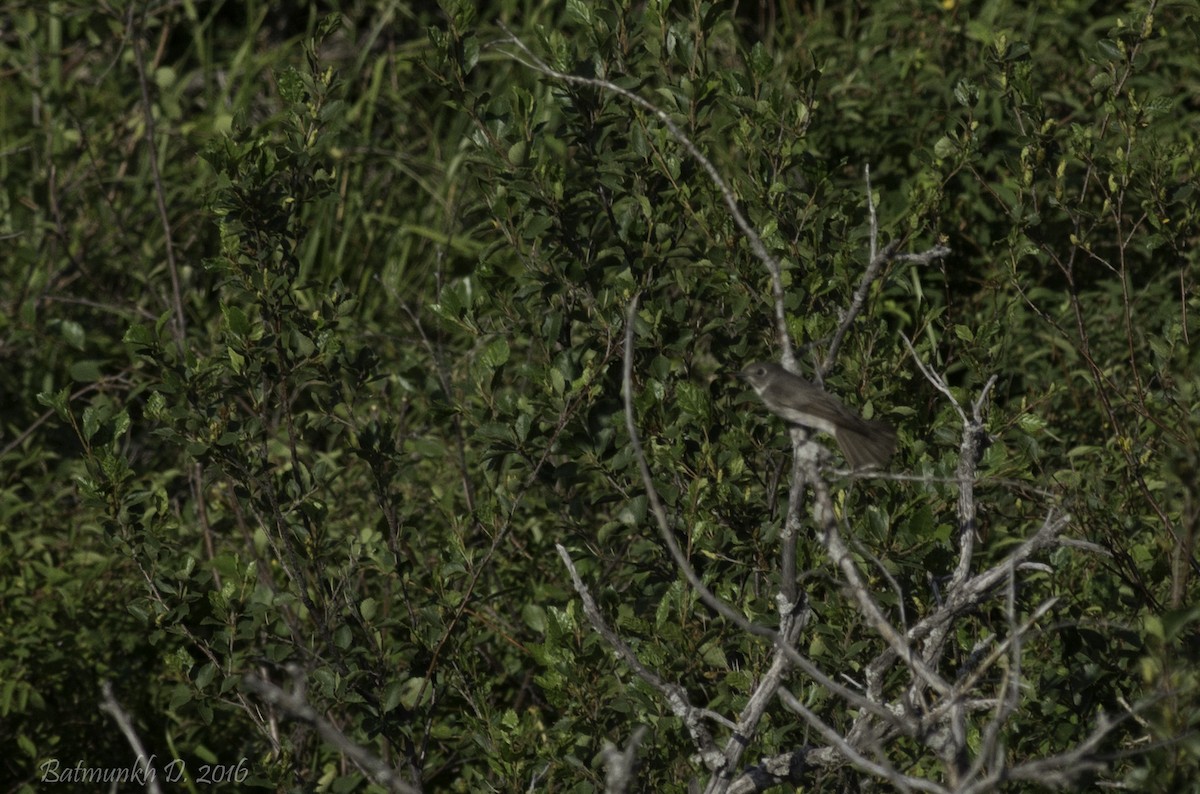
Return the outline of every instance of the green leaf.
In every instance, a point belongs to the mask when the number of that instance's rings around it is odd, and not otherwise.
[[[385,689],[382,706],[382,712],[387,713],[392,711],[402,702],[405,695],[407,682],[403,681],[392,681]]]
[[[419,699],[421,705],[429,703],[432,697],[432,687],[426,678],[420,677],[413,677],[404,682],[401,687],[400,701],[406,708],[411,710],[417,708]]]
[[[221,304],[221,310],[226,324],[232,333],[240,337],[245,337],[249,336],[251,328],[245,312],[238,307],[226,304]]]
[[[936,141],[933,147],[934,155],[939,159],[943,160],[953,158],[957,153],[959,149],[958,143],[948,136],[943,136]]]
[[[37,399],[39,403],[52,409],[61,419],[67,418],[68,408],[69,391],[66,387],[56,392],[38,392]]]
[[[276,82],[278,86],[281,98],[288,104],[295,105],[305,102],[308,96],[307,82],[295,67],[288,66],[276,73]]]
[[[1032,434],[1039,434],[1046,429],[1047,424],[1044,418],[1032,413],[1027,412],[1021,414],[1018,418],[1018,424],[1024,432]]]
[[[31,759],[35,759],[39,758],[37,746],[31,738],[24,733],[19,733],[17,737],[17,742],[18,746],[25,755]],[[13,681],[14,685],[17,682]]]
[[[522,617],[526,625],[537,633],[545,633],[546,629],[546,614],[544,609],[540,606],[526,602],[522,607],[521,611]]]
[[[69,345],[78,350],[84,350],[85,336],[83,328],[79,323],[71,320],[63,320],[60,324],[60,332]]]
[[[510,354],[510,348],[508,342],[503,338],[498,338],[489,343],[483,352],[480,358],[481,364],[489,369],[494,369],[504,364],[509,360]]]
[[[1125,60],[1125,56],[1118,44],[1106,39],[1102,39],[1097,42],[1097,46],[1102,56],[1106,59],[1112,61],[1121,61]]]
[[[153,346],[158,341],[152,331],[144,325],[140,324],[133,324],[127,329],[122,341],[136,348]]]
[[[577,24],[585,28],[592,28],[592,22],[591,5],[583,0],[567,0],[566,5],[566,9],[568,20],[573,24]]]
[[[194,681],[197,687],[201,689],[207,688],[211,682],[216,672],[216,667],[210,662],[201,666],[198,672],[195,676]]]
[[[83,436],[85,440],[90,440],[95,434],[99,428],[102,422],[107,416],[107,412],[106,408],[101,408],[94,405],[89,405],[83,411],[81,424]]]
[[[102,367],[106,362],[90,359],[76,361],[72,363],[69,369],[70,376],[73,381],[85,383],[94,383],[103,379]]]
[[[241,374],[245,371],[246,358],[243,354],[231,347],[226,348],[227,355],[230,361],[232,370],[236,373]]]
[[[975,105],[977,101],[979,92],[978,87],[970,81],[965,79],[961,79],[955,84],[954,91],[954,95],[957,102],[964,107],[971,107]]]

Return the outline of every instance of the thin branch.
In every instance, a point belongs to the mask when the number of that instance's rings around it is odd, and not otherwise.
[[[309,725],[327,742],[348,758],[379,784],[398,794],[418,794],[421,790],[403,781],[397,772],[372,753],[351,740],[335,725],[320,714],[305,698],[302,685],[297,685],[297,691],[287,692],[267,680],[248,674],[242,680],[244,686],[267,702],[280,708],[294,719]]]
[[[919,370],[934,387],[945,396],[959,416],[962,424],[966,425],[969,420],[961,405],[951,392],[948,386],[942,378],[922,361],[916,352],[911,342],[905,333],[900,332],[900,336]]]
[[[869,257],[872,262],[876,259],[878,248],[878,219],[872,191],[870,166],[869,161],[864,167],[864,177],[866,197],[868,212],[870,237],[869,242]]]
[[[870,287],[876,281],[883,266],[893,260],[905,261],[926,264],[950,254],[950,248],[940,244],[918,254],[897,254],[901,241],[897,239],[891,242],[880,251],[878,247],[878,220],[871,187],[869,163],[864,170],[870,231],[869,246],[869,262],[852,297],[850,306],[841,320],[823,360],[814,372],[817,383],[821,384],[835,362],[841,346],[850,327],[863,310]]]
[[[903,645],[908,647],[925,639],[924,659],[931,665],[936,663],[938,655],[932,652],[942,647],[946,634],[957,617],[976,610],[993,595],[998,584],[1024,566],[1032,555],[1057,543],[1059,534],[1070,521],[1070,516],[1057,514],[1052,511],[1038,530],[998,565],[971,578],[949,593],[947,599],[933,612],[922,619],[905,633]],[[992,655],[982,663],[974,666],[975,674],[966,679],[959,680],[949,692],[944,693],[939,704],[925,711],[920,726],[911,722],[911,717],[894,717],[889,721],[893,730],[897,722],[904,725],[905,732],[911,735],[925,735],[945,717],[947,712],[975,685],[980,670],[993,664],[1009,647],[1007,641],[992,651]],[[867,694],[873,703],[882,701],[882,688],[886,672],[900,658],[909,658],[892,643],[866,666]],[[866,714],[858,718],[848,736],[856,744],[875,733]],[[908,701],[919,703],[923,700],[920,688],[913,686],[907,695]],[[1039,620],[1043,612],[1039,609],[1028,623]],[[1052,601],[1043,607],[1049,609]]]
[[[944,477],[928,474],[914,474],[902,472],[886,472],[868,469],[864,470],[829,468],[829,473],[840,479],[893,481],[898,482],[912,482],[925,484],[957,485],[962,482],[958,476]],[[1060,493],[1035,486],[1026,481],[1001,477],[978,476],[974,479],[977,484],[996,485],[1047,499],[1057,498]]]
[[[943,694],[951,691],[951,685],[919,656],[915,654],[906,637],[892,626],[872,596],[838,530],[832,498],[826,483],[813,473],[810,477],[815,489],[817,502],[816,519],[822,531],[820,539],[834,565],[838,567],[863,616],[877,633],[926,685]]]
[[[929,264],[939,259],[944,258],[951,253],[951,249],[943,244],[937,244],[923,252],[896,254],[892,257],[895,261],[910,262],[918,264]]]
[[[117,374],[103,377],[99,380],[87,384],[69,395],[67,399],[67,405],[92,391],[99,391],[112,384],[128,385],[127,376],[133,367],[126,367]],[[4,457],[22,444],[43,424],[57,414],[56,409],[51,408],[45,411],[0,450],[0,458]]]
[[[128,714],[114,696],[111,682],[104,680],[101,686],[103,697],[99,708],[112,716],[136,755],[136,762],[144,778],[147,791],[151,794],[161,794],[161,789],[158,784],[155,771],[150,765],[150,759],[136,731]]]
[[[817,451],[816,445],[809,445],[809,431],[795,426],[792,430],[793,452],[793,468],[785,518],[780,535],[780,591],[777,598],[777,606],[782,619],[792,613],[797,603],[796,547],[803,522],[802,505],[807,482],[803,460],[805,455]]]
[[[974,554],[974,545],[978,537],[975,488],[978,465],[983,453],[981,446],[987,441],[987,434],[983,427],[982,407],[997,379],[997,375],[992,375],[984,386],[972,407],[972,418],[963,424],[958,463],[956,474],[959,480],[959,496],[957,510],[959,533],[959,559],[950,583],[950,590],[967,579]]]
[[[865,306],[866,298],[871,286],[876,280],[883,265],[892,259],[901,242],[897,239],[889,243],[878,256],[873,256],[864,272],[852,297],[850,306],[843,317],[826,353],[824,359],[815,371],[816,380],[821,383],[832,367],[835,361],[848,330]]]
[[[931,781],[904,775],[894,768],[871,760],[864,755],[833,728],[827,725],[814,713],[806,707],[787,689],[779,689],[779,697],[787,707],[798,714],[853,766],[859,770],[891,782],[902,791],[909,791],[913,790],[949,794],[947,789]]]
[[[156,144],[156,128],[140,39],[141,30],[134,28],[133,14],[140,4],[130,3],[126,19],[126,25],[134,51],[134,59],[141,93],[147,151],[155,187],[154,191],[159,219],[164,231],[165,252],[171,281],[173,301],[173,315],[172,330],[178,350],[182,355],[186,348],[186,326],[179,269],[177,264],[171,224],[166,205],[165,192],[160,169]]]
[[[602,753],[606,771],[606,793],[611,794],[622,794],[630,789],[635,783],[634,771],[636,764],[636,751],[644,738],[647,731],[646,726],[640,725],[634,731],[624,749],[619,749],[607,741]]]
[[[907,638],[911,641],[919,640],[936,627],[943,626],[959,615],[978,608],[996,586],[1014,570],[1023,565],[1032,555],[1058,543],[1058,534],[1071,522],[1071,515],[1051,510],[1037,531],[1023,542],[1002,561],[992,568],[977,574],[949,593],[943,607],[920,621],[909,630]]]
[[[869,289],[877,278],[882,267],[890,261],[904,261],[926,264],[946,256],[950,253],[950,249],[943,245],[937,245],[923,252],[903,254],[897,253],[901,240],[892,240],[878,255],[874,255],[869,262],[852,297],[850,307],[842,318],[829,346],[824,359],[814,372],[819,384],[831,369],[850,326],[863,310]],[[874,250],[875,244],[873,239],[870,247]]]
[[[959,556],[948,588],[952,591],[966,581],[969,575],[977,537],[975,485],[982,445],[987,437],[983,424],[983,407],[992,388],[998,379],[996,375],[991,376],[972,405],[972,415],[968,416],[949,388],[944,378],[921,360],[907,336],[901,332],[901,338],[917,366],[929,382],[945,396],[960,418],[962,431],[956,475],[959,493],[957,508]],[[933,633],[924,650],[924,659],[929,660],[940,656],[942,644],[948,633],[948,626],[945,630]]]
[[[844,762],[831,747],[815,747],[806,745],[791,751],[762,759],[758,764],[743,771],[739,777],[730,783],[726,794],[752,794],[771,790],[783,783],[800,784],[805,783],[810,778],[815,767],[826,767],[841,766]]]
[[[986,762],[1003,762],[1003,753],[1000,737],[1002,728],[1019,706],[1023,640],[1026,633],[1036,619],[1047,612],[1058,599],[1052,599],[1041,606],[1034,617],[1022,627],[1017,627],[1016,612],[1016,572],[1010,572],[1006,590],[1006,614],[1009,625],[1007,641],[1009,663],[1004,672],[999,690],[1003,695],[997,699],[993,716],[983,731],[975,761],[972,765],[968,779],[976,775]],[[977,676],[987,669],[987,661],[973,673]]]
[[[959,794],[979,794],[995,791],[999,783],[1008,780],[1021,780],[1035,782],[1042,788],[1072,786],[1082,775],[1105,769],[1106,763],[1099,754],[1099,746],[1125,717],[1114,720],[1102,714],[1091,734],[1080,744],[1068,751],[1032,761],[993,770],[992,774],[963,788]]]
[[[771,665],[756,685],[739,717],[736,730],[729,738],[724,751],[725,769],[736,769],[747,750],[767,709],[775,698],[792,666],[791,662],[784,648],[790,648],[796,641],[807,624],[807,618],[812,614],[806,609],[802,617],[792,614],[783,616],[782,631],[783,643],[776,649]],[[705,794],[725,794],[733,781],[728,775],[715,775],[709,782]]]
[[[501,22],[500,27],[509,36],[504,41],[515,46],[522,55],[507,54],[522,65],[565,83],[587,86],[616,94],[656,117],[706,173],[719,192],[735,223],[747,240],[753,253],[767,269],[771,277],[775,308],[776,332],[784,365],[790,369],[794,367],[793,345],[787,327],[784,305],[784,293],[781,264],[767,249],[760,236],[743,214],[733,191],[713,164],[665,111],[638,95],[607,80],[564,73],[552,68],[531,51],[526,44]]]
[[[585,614],[592,626],[635,674],[663,696],[674,714],[682,720],[706,765],[710,770],[717,771],[725,766],[724,758],[700,717],[712,718],[732,729],[737,727],[719,714],[692,706],[685,689],[679,685],[666,682],[662,677],[645,666],[629,646],[607,625],[587,586],[583,582],[567,549],[559,543],[556,548],[568,571],[574,587],[582,602]]]
[[[761,634],[763,627],[750,628],[751,624],[738,612],[711,592],[695,572],[679,545],[654,483],[637,430],[634,414],[632,377],[634,332],[639,295],[635,294],[631,300],[626,313],[626,325],[622,388],[625,407],[626,427],[647,495],[661,537],[677,566],[704,602],[718,614],[745,629]],[[774,640],[777,633],[767,629],[766,634]]]

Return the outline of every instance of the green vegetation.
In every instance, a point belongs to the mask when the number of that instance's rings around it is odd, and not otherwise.
[[[719,790],[759,761],[832,746],[818,719],[888,773],[832,750],[754,784],[832,793],[920,779],[947,791],[1033,789],[1065,780],[1173,793],[1200,780],[1200,629],[1194,541],[1200,526],[1200,296],[1200,14],[1189,4],[845,3],[403,3],[140,3],[5,3],[3,28],[0,356],[0,791],[39,791],[47,771],[134,769],[136,754],[101,704],[106,680],[167,788],[202,791],[231,778],[238,788],[317,791],[595,791],[618,787],[608,749],[631,748],[635,791]],[[794,456],[788,434],[731,375],[747,362],[781,357],[772,279],[761,253],[780,262],[783,308],[799,364],[857,410],[898,427],[897,478],[846,476],[835,454],[817,476],[799,445],[799,534],[785,526]],[[555,544],[564,546],[608,626],[643,664],[698,707],[737,723],[779,657],[772,643],[708,607],[666,548],[661,518],[700,581],[745,620],[783,633],[844,695],[791,660],[723,784],[686,718],[592,624]],[[959,692],[958,752],[945,752],[944,722],[906,731],[949,701],[902,662],[868,675],[888,646],[862,599],[867,596],[901,632],[942,608],[957,564],[997,570],[1047,523],[1062,519],[1061,536],[957,615],[931,663]],[[858,733],[865,695],[911,717],[878,743]],[[662,513],[644,482],[622,395],[628,309],[637,295],[630,355],[633,421]],[[889,247],[834,360],[825,357],[872,259],[872,244]],[[680,135],[712,164],[765,249],[756,253],[714,180]],[[699,720],[723,751],[732,741],[728,723]],[[956,471],[974,474],[969,525]],[[780,617],[778,593],[794,593],[797,613]],[[944,243],[949,255],[906,259]]]

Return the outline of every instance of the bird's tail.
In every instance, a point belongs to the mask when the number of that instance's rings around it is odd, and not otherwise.
[[[881,468],[885,467],[894,453],[896,442],[896,432],[892,426],[882,421],[862,420],[860,425],[853,428],[843,427],[838,428],[835,438],[844,456],[851,467],[857,469],[871,466]]]

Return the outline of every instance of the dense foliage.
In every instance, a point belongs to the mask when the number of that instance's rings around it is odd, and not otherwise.
[[[995,563],[1056,509],[1072,516],[1066,535],[1090,545],[1056,550],[1014,587],[1017,614],[1037,617],[1021,651],[1021,703],[1002,728],[1009,761],[1057,754],[1084,742],[1101,714],[1126,718],[1105,739],[1093,779],[1177,792],[1200,776],[1195,534],[1200,527],[1200,359],[1191,342],[1199,333],[1200,14],[1185,4],[944,4],[476,3],[190,4],[68,2],[5,7],[0,226],[5,293],[0,300],[0,777],[4,790],[35,791],[49,767],[131,768],[135,754],[100,705],[105,680],[159,766],[180,758],[195,789],[203,772],[242,766],[241,786],[322,791],[382,790],[339,745],[262,692],[264,682],[301,696],[348,740],[424,790],[603,790],[605,746],[624,746],[640,725],[638,787],[665,792],[708,777],[677,717],[590,626],[554,544],[568,548],[608,621],[644,662],[708,709],[733,719],[770,661],[771,647],[712,614],[683,579],[656,532],[623,414],[622,372],[626,309],[637,294],[632,404],[647,463],[688,558],[712,592],[761,625],[777,621],[778,543],[792,453],[787,434],[731,376],[745,361],[778,358],[770,280],[708,173],[652,111],[609,89],[555,78],[547,70],[608,81],[654,104],[710,160],[784,272],[786,316],[803,366],[819,365],[871,257],[871,206],[881,240],[916,252],[944,242],[953,254],[933,263],[892,260],[874,283],[825,384],[854,407],[899,427],[901,480],[829,478],[872,585],[898,622],[924,613],[954,563],[960,421],[949,400],[922,375],[902,336],[967,406],[993,375],[978,486],[979,566]],[[812,537],[800,541],[801,585],[815,616],[798,650],[843,682],[857,677],[880,644]],[[826,740],[778,704],[754,734],[749,761]],[[1000,600],[954,627],[959,654],[1009,626]],[[850,725],[844,703],[798,672],[787,686],[833,727]],[[940,763],[911,739],[888,748],[889,761],[911,776],[945,781]],[[836,764],[810,772],[810,790],[852,791],[871,776]]]

